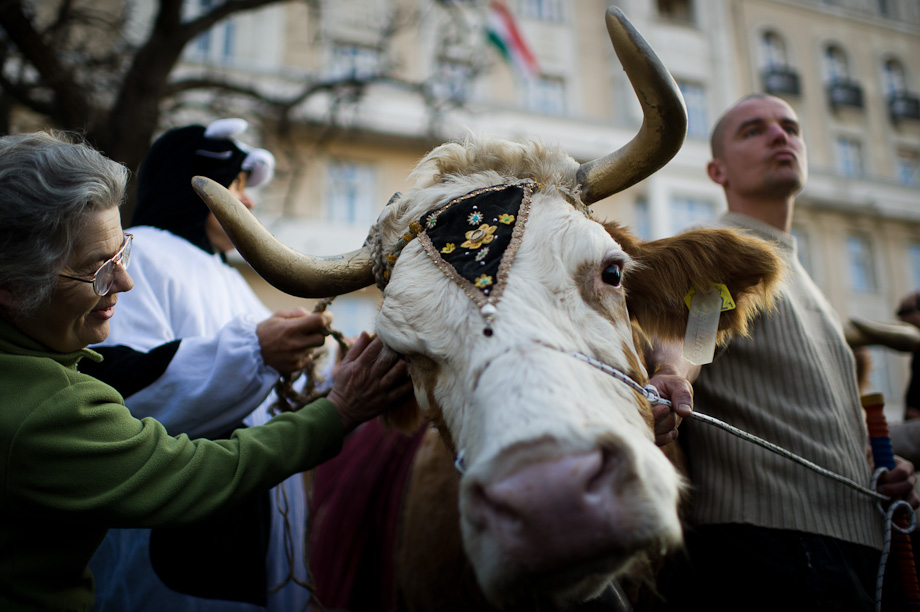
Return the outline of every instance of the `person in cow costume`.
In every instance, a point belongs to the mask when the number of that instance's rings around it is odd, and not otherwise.
[[[301,309],[271,314],[223,255],[234,246],[191,186],[192,176],[206,176],[233,190],[242,201],[253,206],[244,188],[266,185],[273,177],[274,159],[268,150],[249,147],[236,139],[248,126],[243,119],[222,119],[205,126],[193,125],[170,130],[155,141],[139,170],[137,204],[132,221],[137,244],[132,271],[136,280],[135,290],[121,298],[119,315],[111,321],[111,334],[104,344],[94,348],[106,357],[102,363],[89,363],[83,370],[118,388],[135,417],[154,416],[172,433],[220,440],[239,427],[262,424],[271,418],[272,390],[281,375],[302,369],[311,350],[323,344],[328,315],[310,314]],[[274,490],[215,520],[183,529],[121,530],[111,532],[91,563],[99,583],[96,610],[301,610],[310,596],[301,583],[306,580],[303,546],[306,517],[302,476],[294,475]],[[189,555],[189,548],[207,551]]]
[[[651,381],[673,400],[679,414],[687,416],[691,406],[770,441],[858,483],[869,485],[873,472],[867,458],[868,437],[857,385],[855,363],[839,319],[796,258],[796,239],[790,232],[795,198],[807,179],[806,148],[797,116],[786,101],[756,93],[739,101],[724,114],[713,131],[709,177],[724,189],[729,210],[710,227],[732,227],[774,242],[789,268],[773,313],[758,315],[749,338],[733,338],[709,365],[693,366],[674,345],[657,347],[658,375]],[[689,563],[666,590],[671,609],[745,610],[872,610],[885,526],[872,500],[834,481],[717,428],[688,419],[682,423],[680,439],[688,455],[692,490],[688,506],[686,540]],[[891,498],[906,498],[915,509],[918,505],[913,464],[899,459],[897,468],[880,476],[878,491]],[[676,437],[675,420],[658,421],[659,440]]]

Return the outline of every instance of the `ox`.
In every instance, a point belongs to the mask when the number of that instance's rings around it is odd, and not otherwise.
[[[668,161],[681,146],[686,129],[686,112],[676,85],[647,44],[617,9],[609,9],[606,23],[615,49],[640,100],[646,118],[638,134],[620,150],[583,165],[552,147],[473,138],[438,146],[414,170],[415,187],[386,205],[363,248],[339,257],[310,257],[283,246],[220,186],[199,176],[194,186],[216,214],[245,259],[271,284],[290,294],[311,298],[337,295],[379,282],[384,291],[375,331],[387,346],[408,359],[419,412],[437,426],[439,438],[424,445],[433,461],[418,461],[412,479],[416,500],[405,505],[409,513],[457,500],[444,521],[431,520],[437,541],[417,542],[415,553],[400,554],[406,562],[427,563],[451,537],[460,543],[484,597],[494,608],[564,609],[598,597],[645,553],[674,549],[682,542],[678,506],[683,480],[653,440],[650,402],[638,390],[572,354],[578,353],[612,366],[642,386],[649,380],[643,357],[650,338],[682,339],[688,315],[683,299],[690,289],[725,283],[738,306],[720,316],[719,340],[744,331],[750,318],[768,304],[781,267],[769,244],[728,230],[697,231],[644,244],[619,225],[596,221],[588,206],[647,177]],[[403,599],[410,608],[446,609],[443,593],[430,604],[415,603],[408,584]],[[444,467],[456,459],[463,475],[444,478]],[[442,483],[419,487],[428,466]],[[401,568],[401,576],[425,576],[426,567]],[[404,535],[404,548],[419,539]],[[425,495],[446,495],[420,503]]]

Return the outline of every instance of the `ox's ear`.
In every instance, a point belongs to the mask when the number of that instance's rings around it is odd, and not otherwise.
[[[388,429],[395,429],[401,433],[408,435],[413,434],[418,428],[422,421],[422,415],[414,395],[401,404],[390,407],[381,415],[381,420],[384,426]]]
[[[639,265],[638,269],[624,277],[629,313],[649,337],[665,340],[683,340],[688,318],[688,309],[683,299],[692,287],[709,287],[713,282],[726,285],[736,305],[735,309],[721,312],[717,342],[721,345],[733,335],[746,335],[749,321],[761,310],[772,308],[775,288],[784,271],[784,265],[773,245],[767,241],[729,229],[710,229],[692,230],[673,237],[649,242],[641,242],[625,228],[615,223],[607,223],[604,228]]]

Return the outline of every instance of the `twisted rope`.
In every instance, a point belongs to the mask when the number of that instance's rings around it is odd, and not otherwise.
[[[315,400],[328,395],[328,390],[322,391],[317,390],[317,386],[324,382],[320,375],[316,371],[316,366],[320,358],[328,353],[324,347],[311,352],[303,369],[281,376],[275,386],[275,390],[277,398],[268,411],[273,415],[283,412],[295,411]],[[346,354],[349,348],[343,333],[335,329],[330,325],[326,325],[323,330],[323,334],[331,337],[337,342],[341,355]],[[324,312],[336,297],[332,296],[319,300],[314,307],[313,313],[318,314]],[[294,389],[294,384],[302,375],[305,379],[301,392]]]

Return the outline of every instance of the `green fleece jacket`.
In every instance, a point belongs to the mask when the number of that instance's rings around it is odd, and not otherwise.
[[[334,404],[323,398],[296,412],[280,414],[266,425],[237,431],[230,439],[215,441],[170,436],[155,419],[134,419],[115,389],[75,369],[80,358],[102,359],[90,349],[68,354],[53,353],[7,322],[0,320],[0,509],[0,610],[90,610],[94,601],[94,581],[87,564],[109,528],[177,525],[196,521],[274,485],[294,473],[307,470],[340,452],[344,428]]]

